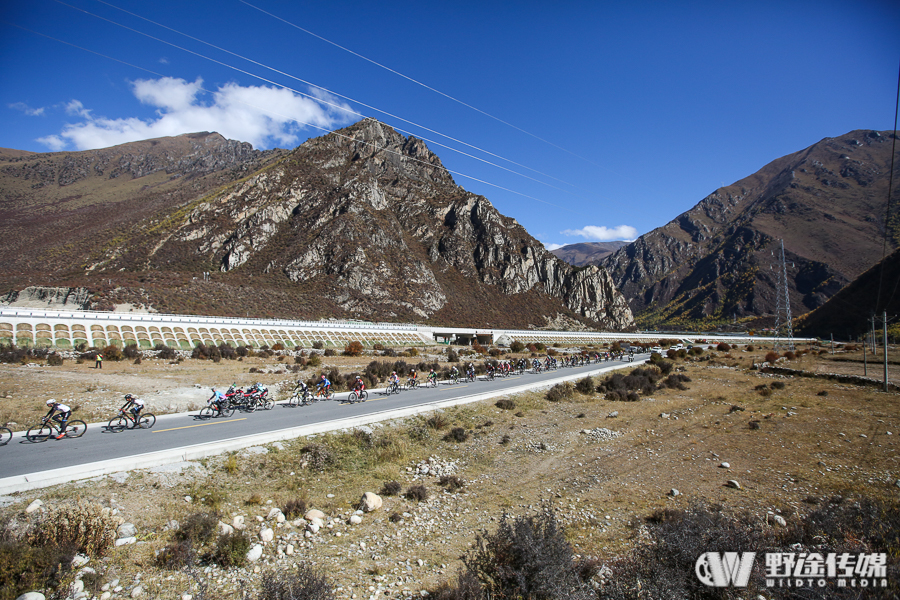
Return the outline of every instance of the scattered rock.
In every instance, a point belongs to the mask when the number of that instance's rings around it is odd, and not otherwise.
[[[607,415],[607,418],[617,418],[619,414],[619,412],[617,411],[613,411]]]
[[[721,464],[720,462],[719,468],[723,468],[726,469],[730,468],[730,463],[726,462],[722,462]]]
[[[31,502],[25,510],[26,514],[30,514],[40,509],[44,504],[40,499],[36,499]]]
[[[360,510],[367,512],[371,512],[380,508],[383,503],[381,497],[371,492],[366,492],[362,497],[360,503]]]
[[[263,552],[263,548],[261,544],[256,544],[246,553],[246,558],[248,562],[255,562],[261,558]]]
[[[737,480],[730,480],[724,485],[727,487],[737,489],[742,489],[741,486]]]
[[[143,589],[142,586],[138,585],[131,592],[130,597],[132,598],[136,598],[140,597],[143,593]]]
[[[118,538],[123,538],[134,537],[136,534],[136,528],[134,524],[126,522],[120,525],[117,529],[117,534]]]
[[[27,592],[19,596],[16,600],[45,600],[45,596],[41,593],[32,591],[33,592]]]
[[[589,441],[609,441],[623,435],[621,432],[617,432],[606,428],[597,428],[593,429],[585,429],[580,432],[587,436]]]
[[[234,533],[234,527],[223,522],[219,520],[218,527],[218,531],[220,535],[229,535]]]
[[[674,497],[681,495],[680,491],[676,488],[672,488],[668,493],[669,496]]]
[[[118,547],[126,545],[130,545],[136,543],[137,541],[136,537],[130,536],[131,537],[120,538],[115,541],[115,546]]]
[[[266,528],[260,531],[260,540],[265,543],[270,542],[274,539],[274,531],[270,528]]]
[[[72,560],[71,566],[76,569],[81,567],[87,564],[91,560],[88,556],[79,553],[74,556]]]
[[[294,554],[294,548],[293,544],[288,544],[285,550],[285,554],[289,555],[289,556]]]
[[[782,527],[787,527],[787,523],[783,516],[778,515],[774,515],[772,519],[776,522],[775,523]]]
[[[355,525],[360,524],[362,523],[362,519],[360,516],[356,515],[352,515],[349,519],[349,523]]]
[[[232,524],[232,527],[236,530],[243,530],[245,527],[245,518],[242,514],[234,517]]]

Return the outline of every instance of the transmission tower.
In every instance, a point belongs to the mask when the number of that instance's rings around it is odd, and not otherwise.
[[[775,348],[776,351],[783,347],[794,352],[794,345],[787,274],[783,240],[782,238],[781,243],[781,266],[780,273],[777,279],[776,306],[776,318],[775,333],[776,337]]]

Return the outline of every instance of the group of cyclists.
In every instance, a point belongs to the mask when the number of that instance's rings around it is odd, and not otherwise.
[[[534,373],[568,367],[577,367],[625,358],[634,360],[634,349],[627,352],[599,352],[565,355],[561,360],[548,354],[544,359],[534,358],[529,362],[525,357],[515,360],[489,361],[485,366],[486,380],[526,373],[530,369]],[[233,384],[224,392],[212,387],[212,394],[200,416],[230,416],[237,408],[252,412],[259,408],[272,409],[274,402],[268,395],[268,387],[258,382],[245,391]],[[119,410],[119,415],[110,422],[109,428],[119,430],[124,427],[135,428],[141,426],[148,427],[142,414],[145,404],[143,400],[129,393],[124,396],[125,402]],[[51,436],[58,440],[73,434],[67,429],[72,413],[72,408],[64,403],[49,399],[46,403],[50,410],[35,428],[42,429],[51,425],[59,434]],[[308,404],[320,399],[334,399],[333,384],[325,374],[321,374],[314,394],[306,382],[299,380],[290,397],[290,404]],[[411,369],[404,387],[397,372],[393,371],[386,381],[386,393],[390,394],[405,389],[414,389],[421,385],[417,370]],[[361,376],[357,375],[348,398],[348,402],[364,402],[367,398],[366,386]],[[439,374],[432,367],[425,377],[424,385],[437,387]],[[446,381],[452,384],[461,380],[459,369],[454,365],[449,369]],[[475,365],[470,362],[465,365],[465,381],[477,380]],[[148,414],[152,419],[149,426],[155,423],[155,417]],[[118,429],[113,427],[114,422],[120,423]]]

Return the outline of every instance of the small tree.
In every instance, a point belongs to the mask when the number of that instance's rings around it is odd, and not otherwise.
[[[344,351],[344,355],[349,356],[358,356],[362,353],[363,349],[362,344],[358,341],[352,341],[345,347]]]

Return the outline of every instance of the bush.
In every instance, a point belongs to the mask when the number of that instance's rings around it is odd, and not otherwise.
[[[53,352],[47,356],[47,364],[50,366],[63,366],[64,360],[62,356],[56,352]]]
[[[795,353],[791,351],[787,351],[783,356],[789,360],[795,360],[797,357]]]
[[[46,546],[70,547],[91,557],[101,557],[113,546],[117,524],[100,505],[81,501],[76,504],[59,507],[49,515],[31,535],[28,541],[34,546]]]
[[[301,517],[307,512],[308,506],[306,500],[302,499],[292,499],[287,501],[282,509],[283,513],[288,520],[292,520],[296,518]]]
[[[319,350],[323,349],[324,347],[324,342],[319,340],[315,341],[314,341],[312,345],[314,349]]]
[[[259,593],[256,600],[334,600],[335,596],[331,586],[325,576],[320,574],[307,564],[303,563],[298,565],[296,569],[266,572],[263,576]]]
[[[344,352],[344,356],[358,356],[362,353],[363,349],[362,344],[358,341],[352,341],[345,347]]]
[[[516,408],[516,403],[512,399],[508,398],[500,398],[494,405],[503,410],[512,410]]]
[[[124,356],[121,349],[117,346],[112,344],[105,347],[101,352],[103,356],[104,360],[117,361],[117,362],[123,360]]]
[[[428,428],[434,430],[441,430],[449,426],[450,422],[447,418],[443,413],[436,413],[426,419],[425,423]]]
[[[379,493],[380,495],[385,496],[394,496],[398,495],[401,491],[402,487],[400,483],[396,481],[390,481],[384,483]]]
[[[77,551],[74,547],[63,547],[55,545],[41,546],[34,546],[5,532],[0,537],[0,600],[14,600],[24,593],[40,589],[57,589],[70,571],[72,560]]]
[[[251,546],[250,539],[247,534],[242,531],[234,531],[234,532],[221,535],[217,538],[216,544],[209,557],[210,561],[215,563],[222,567],[228,568],[244,566],[246,559],[246,555]]]
[[[595,390],[595,382],[591,376],[586,376],[580,380],[576,383],[575,388],[578,392],[586,395],[593,394]]]
[[[301,460],[306,463],[311,468],[318,471],[324,471],[327,467],[331,465],[334,460],[332,454],[326,446],[317,443],[313,443],[308,445],[301,450]]]
[[[452,349],[448,349],[447,362],[454,363],[456,363],[460,361],[459,357],[456,351],[455,351],[451,348]]]
[[[483,532],[478,535],[474,546],[463,559],[466,571],[483,587],[484,597],[497,600],[532,599],[551,599],[588,600],[596,597],[592,589],[581,577],[585,573],[582,563],[576,560],[571,547],[565,538],[565,532],[552,513],[552,509],[536,516],[519,517],[512,521],[504,515],[496,532],[492,534]],[[477,589],[470,582],[469,587],[473,592]]]
[[[554,386],[545,394],[545,398],[549,401],[554,402],[558,402],[564,400],[571,400],[574,396],[574,386],[568,382],[564,382]]]
[[[460,443],[467,441],[469,437],[469,435],[463,427],[454,427],[444,436],[443,441],[454,441]]]
[[[659,384],[659,389],[667,388],[681,390],[685,390],[689,389],[683,384],[692,380],[687,376],[679,373],[670,375]]]
[[[519,353],[523,352],[526,348],[522,342],[515,340],[510,345],[510,351],[514,353]]]
[[[165,360],[174,360],[178,355],[177,351],[172,347],[161,343],[157,343],[154,349],[157,353],[158,358]]]
[[[780,381],[773,381],[771,384],[771,388],[780,390],[785,388],[785,383]]]
[[[725,352],[730,351],[731,347],[728,343],[722,342],[720,342],[716,347],[717,351],[721,352]]]
[[[324,351],[324,356],[327,357],[333,357],[337,354],[336,353],[333,348],[329,348]]]
[[[321,357],[317,354],[311,354],[307,360],[307,364],[309,367],[316,368],[320,367],[322,362]]]
[[[408,488],[404,495],[407,499],[416,501],[421,502],[427,500],[429,495],[427,489],[424,485],[420,484],[412,486]]]
[[[456,476],[442,476],[439,481],[439,485],[447,488],[450,492],[456,491],[463,488],[465,484],[463,480]]]
[[[125,359],[132,360],[140,356],[140,351],[137,345],[132,343],[133,344],[127,344],[122,351],[122,353]]]
[[[185,541],[189,542],[198,547],[206,544],[211,541],[214,536],[218,522],[218,516],[213,513],[195,513],[184,520],[175,532],[173,536],[175,540],[180,542]]]
[[[779,354],[773,351],[769,351],[765,356],[765,361],[769,363],[775,363],[775,361],[779,358]]]
[[[472,349],[477,353],[483,355],[487,353],[486,349],[476,340],[477,341],[473,341],[472,345]]]

